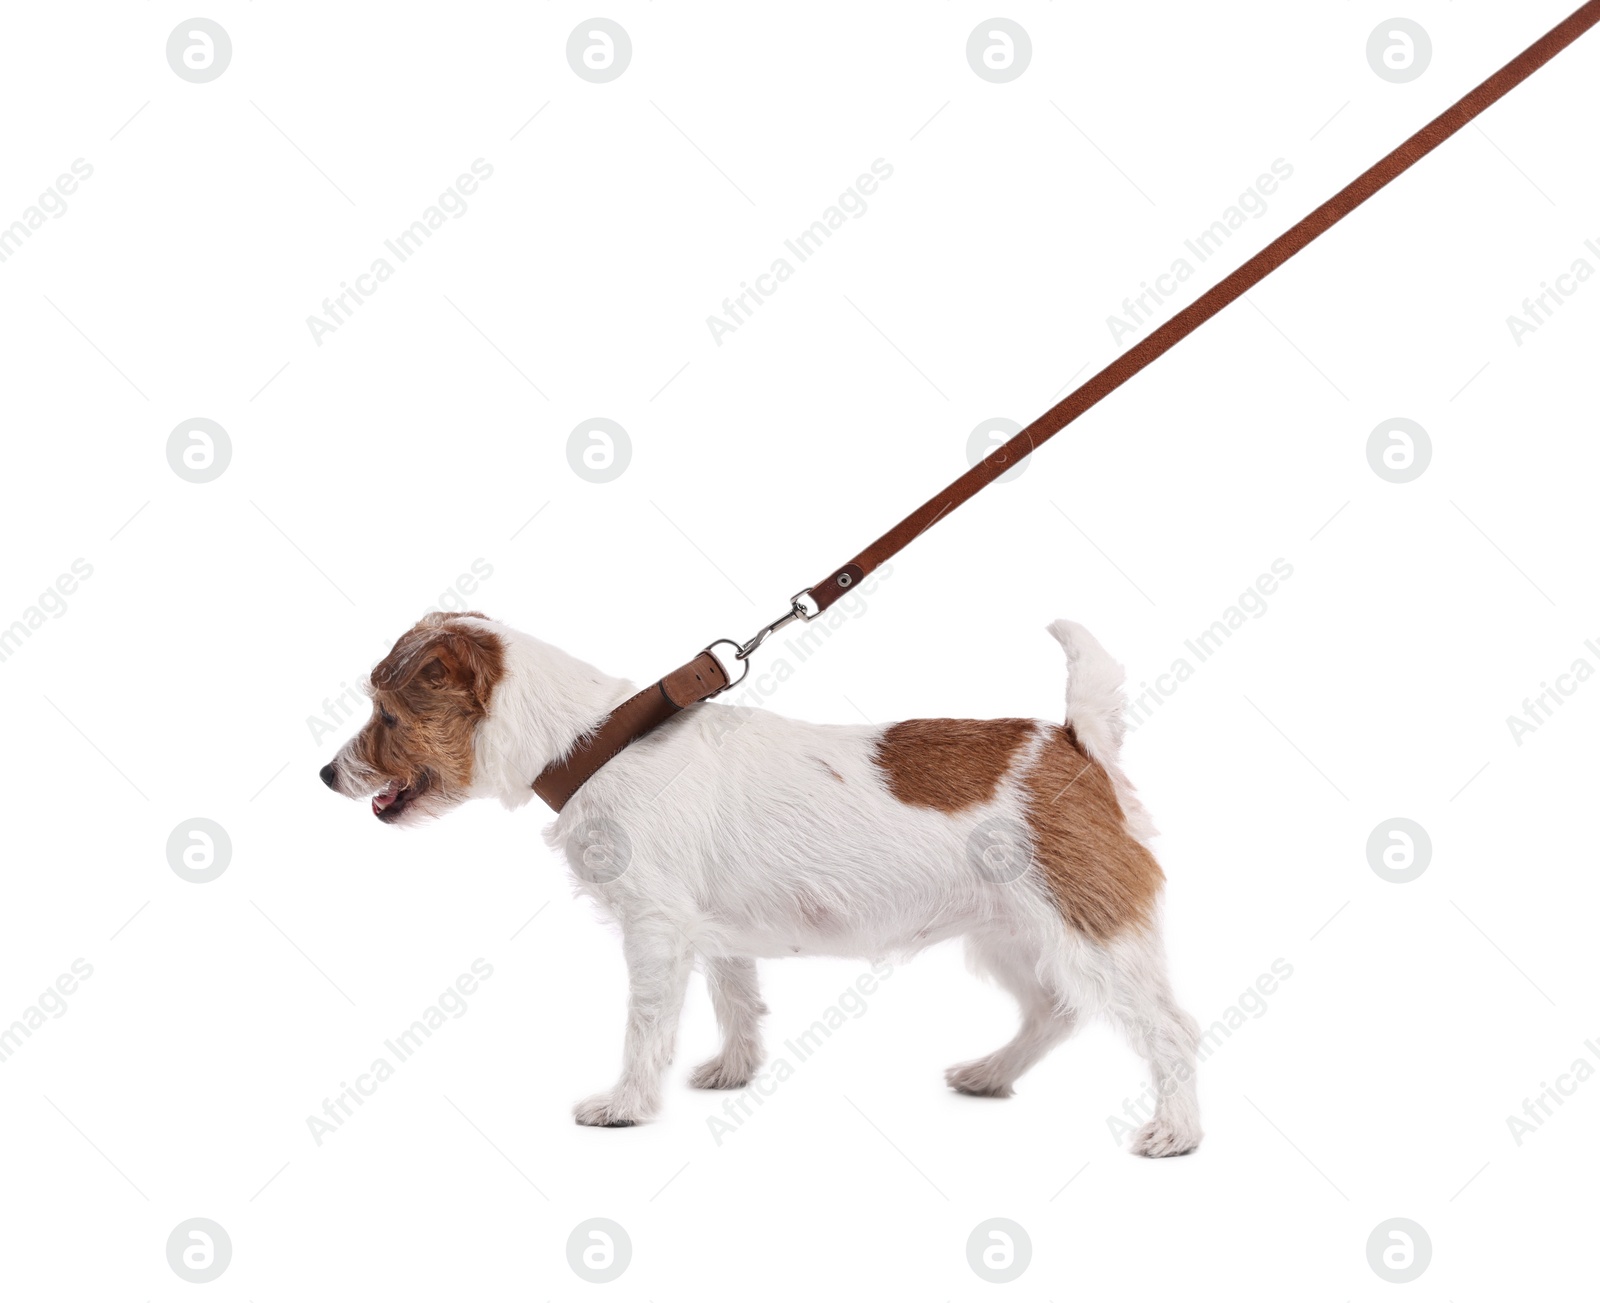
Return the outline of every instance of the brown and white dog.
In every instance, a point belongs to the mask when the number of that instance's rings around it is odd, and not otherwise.
[[[1065,721],[926,719],[883,726],[807,724],[757,709],[708,703],[678,714],[616,756],[577,792],[545,834],[566,855],[578,885],[621,924],[631,987],[623,1069],[614,1087],[575,1106],[580,1124],[628,1126],[656,1113],[690,971],[700,962],[724,1037],[720,1052],[690,1077],[698,1088],[742,1088],[762,1061],[756,960],[804,953],[877,959],[963,935],[971,964],[1003,984],[1021,1005],[1021,1030],[995,1053],[948,1069],[946,1082],[961,1093],[1007,1097],[1016,1079],[1090,1015],[1106,1014],[1148,1062],[1157,1097],[1153,1117],[1134,1138],[1134,1152],[1158,1157],[1191,1151],[1201,1139],[1194,1077],[1198,1027],[1172,998],[1157,921],[1163,875],[1147,844],[1155,833],[1117,761],[1123,730],[1122,671],[1083,627],[1062,620],[1049,627],[1069,660]],[[510,809],[532,800],[531,782],[636,689],[544,643],[476,614],[432,614],[403,636],[371,675],[372,717],[321,773],[334,791],[365,800],[384,823],[409,825],[472,798],[495,797]]]

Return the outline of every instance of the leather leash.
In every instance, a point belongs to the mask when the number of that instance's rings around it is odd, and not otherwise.
[[[1458,131],[1600,21],[1600,0],[1590,0],[1268,245],[905,518],[825,579],[791,598],[791,609],[743,644],[717,639],[693,660],[621,705],[593,732],[580,739],[566,757],[544,770],[532,784],[536,793],[558,812],[577,789],[623,748],[681,710],[734,686],[748,673],[748,658],[768,636],[795,620],[813,620],[909,543],[1161,356]],[[744,672],[735,680],[711,649],[723,645],[734,648],[733,659],[744,663]]]

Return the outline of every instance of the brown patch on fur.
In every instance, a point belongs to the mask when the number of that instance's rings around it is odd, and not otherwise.
[[[873,760],[886,776],[891,794],[904,803],[951,813],[992,800],[1017,751],[1039,725],[1028,719],[970,720],[928,719],[898,722],[886,728],[877,745]]]
[[[490,697],[504,670],[504,650],[498,637],[462,622],[463,615],[485,618],[477,613],[434,613],[429,614],[399,639],[392,650],[371,672],[373,715],[353,742],[353,758],[383,777],[410,790],[410,804],[421,804],[426,797],[456,799],[472,782],[474,729],[487,712]]]
[[[1148,924],[1164,876],[1152,853],[1130,834],[1109,773],[1082,751],[1070,729],[1049,725],[1044,744],[1022,779],[1025,813],[1034,841],[1034,857],[1069,925],[1103,942],[1128,928]]]
[[[840,773],[824,761],[819,757],[810,757],[819,765],[835,780],[841,783],[845,781]]]

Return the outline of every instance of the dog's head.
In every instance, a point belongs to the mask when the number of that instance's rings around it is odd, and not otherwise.
[[[401,826],[438,815],[467,799],[473,780],[475,731],[487,714],[494,689],[504,673],[504,648],[499,637],[484,627],[481,613],[434,613],[427,615],[401,638],[372,672],[368,686],[373,705],[371,718],[320,773],[324,782],[335,791],[355,799],[371,798],[372,813],[384,822]]]

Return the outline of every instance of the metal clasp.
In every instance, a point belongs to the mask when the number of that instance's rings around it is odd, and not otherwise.
[[[742,681],[749,671],[749,657],[774,633],[796,620],[808,622],[821,613],[821,608],[809,610],[801,599],[810,597],[810,589],[805,589],[791,597],[791,607],[789,611],[761,629],[746,642],[742,644],[726,638],[716,640],[703,650],[713,653],[712,648],[723,645],[734,647],[734,659],[745,663],[744,673],[727,685],[731,687]]]
[[[809,590],[802,590],[791,598],[791,609],[785,614],[761,629],[747,642],[740,646],[736,654],[738,659],[745,660],[772,634],[795,620],[808,621],[814,618],[820,611],[808,611],[802,604],[800,598],[809,596]]]

